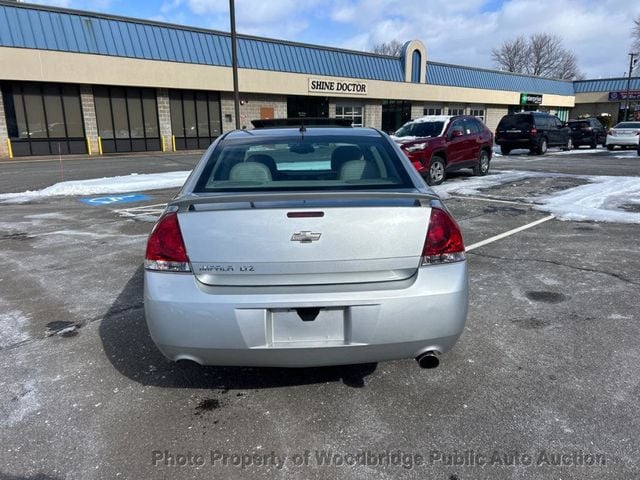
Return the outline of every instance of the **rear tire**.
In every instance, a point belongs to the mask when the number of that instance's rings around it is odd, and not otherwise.
[[[591,149],[596,149],[597,147],[597,138],[594,137],[594,138],[591,143],[590,146]]]
[[[509,155],[511,151],[511,148],[503,145],[500,146],[501,154],[504,155]]]
[[[573,147],[573,142],[571,138],[569,138],[566,144],[562,149],[564,151],[568,151],[572,150],[574,146]]]
[[[539,155],[544,155],[547,151],[548,146],[546,138],[542,138],[540,141],[539,145],[536,150],[535,153]]]
[[[432,186],[439,185],[444,181],[446,175],[445,168],[445,164],[443,159],[438,156],[434,156],[431,160],[429,170],[426,175],[426,180],[428,185]]]
[[[478,161],[477,165],[473,167],[473,174],[477,176],[484,176],[488,174],[490,167],[490,156],[486,150],[481,150]]]
[[[611,151],[614,150],[614,146],[612,145],[606,145],[607,150]]]

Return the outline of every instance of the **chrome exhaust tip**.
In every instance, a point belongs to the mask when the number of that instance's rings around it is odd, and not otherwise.
[[[440,362],[439,357],[440,353],[436,351],[428,351],[421,354],[416,357],[416,361],[421,368],[428,369],[432,369],[438,367]]]

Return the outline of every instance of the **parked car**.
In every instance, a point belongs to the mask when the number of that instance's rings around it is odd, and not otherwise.
[[[577,148],[582,145],[587,145],[591,148],[595,148],[599,145],[605,146],[606,142],[606,130],[600,121],[596,118],[584,118],[586,119],[573,120],[569,120],[568,124],[571,130],[571,135],[573,146]]]
[[[558,146],[569,151],[573,146],[570,128],[557,117],[543,112],[521,112],[504,116],[500,121],[496,130],[495,141],[501,148],[501,154],[508,155],[513,149],[529,149],[531,153],[540,154],[545,154],[548,147]]]
[[[476,175],[486,175],[489,171],[492,154],[493,134],[478,118],[470,116],[426,116],[408,122],[391,136],[399,145],[419,173],[424,176],[429,185],[439,185],[445,178],[446,172],[470,167]]]
[[[465,250],[459,226],[435,193],[427,187],[406,157],[387,135],[371,128],[297,126],[264,128],[224,133],[208,148],[178,195],[169,204],[148,238],[144,266],[144,308],[151,337],[164,355],[174,361],[188,360],[207,365],[302,367],[373,362],[411,357],[424,367],[437,367],[439,355],[453,347],[463,330],[468,308],[468,286]]]
[[[609,132],[606,138],[606,146],[608,150],[612,150],[617,146],[624,148],[631,147],[637,147],[639,144],[640,126],[640,122],[621,122],[614,126]]]

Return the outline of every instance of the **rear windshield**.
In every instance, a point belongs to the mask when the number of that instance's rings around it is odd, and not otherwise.
[[[526,129],[530,128],[531,120],[531,115],[509,115],[502,118],[498,126],[499,129]]]
[[[573,128],[585,128],[590,127],[590,126],[589,122],[583,121],[575,121],[573,122],[569,122],[569,126]]]
[[[415,122],[406,124],[399,129],[394,134],[395,137],[432,137],[439,136],[442,132],[444,125],[444,121],[437,121],[433,122]]]
[[[212,153],[196,185],[195,192],[295,190],[343,190],[380,188],[385,189],[412,188],[413,184],[395,149],[383,137],[325,136],[303,137],[299,135],[288,137],[255,138],[223,140]]]
[[[623,129],[624,128],[635,129],[639,129],[640,127],[640,122],[622,122],[618,124],[613,128]]]

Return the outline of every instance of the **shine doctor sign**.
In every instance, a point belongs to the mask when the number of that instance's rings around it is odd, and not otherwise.
[[[308,83],[308,91],[311,93],[318,93],[344,95],[367,95],[367,83],[347,80],[332,80],[309,78]]]

